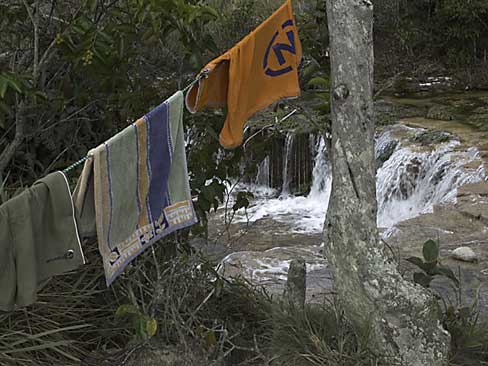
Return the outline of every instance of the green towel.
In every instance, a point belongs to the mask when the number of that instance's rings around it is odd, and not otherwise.
[[[0,310],[5,311],[14,310],[16,306],[25,306],[35,302],[37,292],[41,283],[52,276],[73,270],[85,262],[77,230],[69,186],[65,176],[62,172],[55,172],[38,181],[30,188],[0,206]]]
[[[111,283],[136,256],[163,237],[177,230],[185,228],[197,222],[191,198],[187,168],[183,127],[183,92],[178,92],[146,115],[89,153],[90,159],[86,162],[73,197],[75,204],[81,236],[92,236],[96,230],[99,249],[103,259],[107,286]]]

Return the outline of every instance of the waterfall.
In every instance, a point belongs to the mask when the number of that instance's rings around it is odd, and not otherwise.
[[[461,142],[454,140],[443,144],[433,151],[419,151],[406,147],[397,146],[389,158],[377,172],[378,226],[389,227],[398,222],[432,211],[434,205],[455,202],[457,193],[457,188],[464,184],[483,180],[486,176],[482,165],[475,171],[464,169],[465,165],[479,158],[477,149],[473,148],[463,151],[456,151]]]
[[[255,184],[267,187],[271,187],[270,170],[270,157],[266,155],[266,158],[258,165],[258,169],[255,181]]]
[[[382,227],[390,227],[398,222],[433,210],[434,205],[456,201],[457,188],[464,184],[488,179],[476,148],[463,149],[458,141],[454,140],[428,147],[415,143],[413,137],[424,130],[395,125],[387,128],[376,139],[375,152],[377,160],[377,175],[378,225]],[[312,184],[308,196],[294,196],[290,194],[291,181],[295,174],[291,170],[302,169],[291,149],[301,141],[290,133],[286,136],[283,151],[283,182],[281,195],[276,199],[270,194],[258,196],[248,211],[248,216],[236,214],[236,221],[246,221],[249,216],[251,222],[266,217],[285,224],[290,232],[321,233],[331,189],[331,169],[328,158],[325,138],[318,136],[309,136],[306,142],[313,157]],[[256,182],[266,185],[272,179],[270,166],[273,160],[267,159],[260,164]],[[472,169],[467,166],[476,166],[480,163],[479,169]]]
[[[331,181],[331,174],[326,148],[326,143],[325,138],[321,136],[317,138],[312,135],[311,141],[315,149],[314,161],[314,165],[312,174],[313,178],[311,189],[309,197],[318,197],[324,193],[327,195],[327,202],[329,193],[330,195]]]
[[[286,136],[285,143],[285,147],[283,159],[283,178],[282,191],[282,195],[288,195],[290,186],[291,174],[291,165],[290,167],[293,145],[293,143],[296,135],[292,132],[288,132]]]

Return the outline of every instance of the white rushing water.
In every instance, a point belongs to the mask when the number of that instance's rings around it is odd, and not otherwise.
[[[458,187],[466,183],[474,182],[486,179],[486,174],[482,165],[476,170],[463,168],[465,165],[479,159],[477,150],[473,148],[466,150],[459,149],[460,142],[453,140],[439,145],[432,151],[410,143],[406,147],[404,142],[395,140],[391,132],[403,128],[411,134],[419,133],[423,130],[416,130],[401,126],[394,126],[378,137],[375,148],[377,156],[383,153],[387,149],[391,149],[391,155],[377,171],[378,226],[388,228],[400,221],[431,211],[434,205],[455,201]],[[285,141],[285,156],[282,193],[276,198],[270,198],[277,192],[269,187],[269,158],[261,164],[257,179],[258,185],[246,185],[245,189],[253,191],[256,198],[252,205],[247,211],[247,216],[242,212],[238,212],[234,220],[237,222],[256,221],[267,217],[286,224],[292,232],[311,233],[321,233],[331,190],[331,173],[324,139],[311,137],[315,150],[312,187],[308,196],[295,197],[289,194],[288,165],[288,157],[294,137],[288,135]]]
[[[313,173],[313,181],[311,190],[308,196],[296,196],[290,195],[288,191],[289,181],[283,184],[283,190],[279,197],[275,198],[268,198],[277,194],[276,190],[258,185],[242,185],[238,188],[250,190],[254,194],[256,198],[251,207],[247,210],[249,221],[253,222],[266,217],[289,224],[292,231],[299,232],[311,232],[313,233],[321,231],[325,215],[325,211],[324,207],[327,207],[330,194],[331,182],[331,177],[329,165],[327,158],[325,143],[324,138],[313,138],[313,142],[315,149],[315,159]],[[242,211],[237,213],[234,219],[237,222],[245,222],[248,220]],[[285,144],[285,152],[291,138],[287,137]],[[286,164],[284,162],[284,179],[288,174],[286,168]]]
[[[291,156],[293,144],[295,137],[294,133],[289,132],[286,136],[285,143],[285,152],[283,162],[283,176],[282,195],[285,196],[289,195],[289,187],[291,178],[290,175],[290,170]]]

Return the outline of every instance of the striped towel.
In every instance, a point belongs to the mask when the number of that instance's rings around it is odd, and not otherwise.
[[[89,152],[90,159],[86,162],[74,194],[74,201],[82,234],[88,234],[96,227],[99,249],[102,254],[107,285],[111,283],[135,257],[159,239],[175,231],[189,226],[197,222],[191,199],[186,160],[182,119],[184,98],[182,91],[177,93],[143,117],[98,147]]]

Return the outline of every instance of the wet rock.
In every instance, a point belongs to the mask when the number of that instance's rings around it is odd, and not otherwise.
[[[285,295],[290,303],[299,308],[303,308],[305,303],[306,291],[306,263],[302,258],[291,260],[290,266],[288,271],[288,275],[286,284]]]
[[[435,144],[446,142],[452,139],[452,136],[448,133],[443,131],[433,130],[427,130],[415,135],[412,139],[412,142],[419,143],[422,145],[426,145]]]
[[[428,111],[426,117],[429,119],[439,120],[450,121],[455,119],[454,115],[454,111],[451,107],[440,105],[433,105]]]
[[[476,195],[484,197],[488,197],[488,181],[481,181],[483,182],[472,183],[464,185],[458,189],[458,198],[467,196],[472,195]]]
[[[488,182],[472,183],[459,188],[457,202],[449,205],[434,206],[433,212],[415,217],[397,224],[383,233],[383,239],[400,252],[403,259],[412,256],[422,257],[422,251],[423,243],[431,238],[440,242],[441,260],[442,264],[451,268],[461,281],[461,303],[469,307],[479,295],[479,310],[484,318],[488,318],[488,260],[488,222],[469,213],[488,213],[485,192],[488,193]],[[441,276],[437,276],[432,286],[445,299],[458,298],[449,279]],[[452,257],[452,253],[459,247],[466,247],[475,253],[477,261],[461,261]],[[410,268],[406,261],[399,261],[406,272],[406,276],[411,278],[412,272],[418,268]]]
[[[255,251],[245,251],[232,253],[222,260],[219,272],[227,278],[242,276],[255,285],[265,286],[270,293],[278,296],[282,296],[287,286],[287,280],[290,266],[293,260],[300,257],[304,261],[306,270],[306,276],[305,285],[297,287],[306,287],[305,298],[306,303],[320,303],[331,293],[332,287],[331,274],[326,261],[320,251],[320,246],[306,246],[296,246],[288,248],[282,248],[278,247],[261,252]],[[291,275],[297,283],[303,281],[300,274],[304,272],[301,264],[297,263],[296,273],[293,268]],[[297,291],[301,296],[301,291]]]
[[[457,200],[456,206],[461,213],[469,218],[478,220],[488,226],[488,181],[482,181],[482,182],[467,184],[458,189]]]
[[[415,180],[417,178],[420,171],[420,167],[422,163],[422,162],[418,157],[414,157],[407,165],[406,167],[406,171],[411,175],[412,175]]]
[[[432,175],[431,182],[433,186],[437,185],[441,182],[447,171],[449,167],[449,162],[445,162],[443,165],[442,164],[433,176]]]
[[[460,247],[455,249],[451,252],[451,256],[453,259],[468,262],[477,262],[478,258],[475,252],[470,248],[465,246],[466,247]]]
[[[376,166],[378,170],[391,156],[397,147],[399,143],[397,140],[392,140],[387,143],[385,147],[381,150],[376,158]]]
[[[417,157],[413,157],[413,158],[400,167],[404,167],[406,174],[404,174],[398,184],[398,189],[396,192],[397,196],[401,197],[406,200],[412,193],[415,189],[417,184],[417,179],[421,170],[422,161]]]

